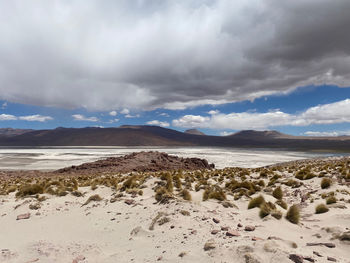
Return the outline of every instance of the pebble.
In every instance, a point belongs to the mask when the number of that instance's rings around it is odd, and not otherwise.
[[[213,222],[217,224],[220,223],[220,220],[216,218],[213,218]]]
[[[328,261],[337,262],[337,260],[335,258],[331,257],[328,256],[327,259]]]
[[[16,220],[29,219],[30,217],[30,213],[24,213],[26,214],[22,214],[18,215]]]
[[[132,199],[128,199],[124,201],[125,204],[130,205],[134,204],[135,202],[136,201]]]
[[[212,229],[211,234],[215,235],[220,231],[218,230],[213,230]]]
[[[289,257],[289,259],[296,263],[303,263],[304,261],[303,257],[301,255],[295,254],[290,254]]]
[[[204,248],[205,251],[211,250],[216,248],[216,246],[213,240],[209,240],[205,243]]]
[[[240,233],[238,231],[234,230],[230,230],[226,232],[226,236],[232,237],[236,237],[240,236]]]
[[[229,229],[229,227],[227,226],[221,226],[221,231],[228,231]]]
[[[254,231],[255,230],[255,226],[250,225],[246,225],[248,226],[245,226],[245,231]]]

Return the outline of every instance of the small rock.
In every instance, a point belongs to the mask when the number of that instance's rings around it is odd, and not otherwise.
[[[215,235],[220,231],[218,230],[213,230],[212,229],[211,234]]]
[[[216,218],[213,218],[213,222],[217,224],[220,223],[220,220]]]
[[[229,227],[227,226],[221,226],[221,231],[228,231],[229,229]]]
[[[307,256],[305,257],[304,255],[303,259],[310,262],[315,262],[315,260],[311,257]]]
[[[234,230],[230,230],[226,232],[226,236],[232,237],[236,237],[240,236],[240,233],[238,231]]]
[[[211,250],[216,248],[216,246],[214,240],[209,240],[205,243],[204,248],[205,251]]]
[[[337,246],[333,243],[323,243],[323,245],[329,248],[334,248]]]
[[[80,255],[78,256],[74,259],[73,259],[72,263],[77,263],[86,259],[85,258],[83,255]]]
[[[265,239],[258,237],[254,236],[253,238],[252,236],[252,241],[261,241]]]
[[[238,222],[237,227],[242,227],[243,226],[240,222],[239,224]]]
[[[335,258],[331,257],[328,256],[327,259],[328,261],[337,262],[337,260]]]
[[[184,252],[181,252],[178,256],[182,258],[183,257],[188,253]]]
[[[176,226],[172,225],[171,224],[170,229],[174,229],[175,227]]]
[[[246,225],[248,226],[245,226],[245,231],[254,231],[255,230],[255,226],[250,225]]]
[[[315,251],[313,251],[313,254],[319,257],[323,257],[322,256],[319,252]]]
[[[26,214],[21,214],[17,216],[17,220],[28,219],[30,218],[30,213],[24,213]]]
[[[163,258],[164,257],[160,256],[157,258],[157,261],[161,261]]]
[[[289,257],[289,259],[296,263],[303,263],[304,261],[303,257],[301,255],[295,254],[290,254]]]
[[[128,199],[124,201],[125,204],[130,205],[134,204],[135,202],[136,201],[132,199]]]

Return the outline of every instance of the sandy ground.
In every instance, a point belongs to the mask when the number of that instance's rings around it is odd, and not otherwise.
[[[156,203],[153,188],[158,178],[150,178],[146,181],[142,196],[126,194],[111,203],[114,192],[110,187],[98,186],[95,191],[88,187],[79,187],[80,191],[86,193],[82,198],[69,195],[60,197],[43,194],[49,198],[41,203],[41,207],[36,210],[28,208],[32,204],[36,204],[37,200],[32,197],[17,199],[14,192],[0,197],[0,262],[112,262],[247,262],[251,263],[266,262],[292,262],[290,255],[295,254],[303,256],[305,260],[293,262],[330,262],[334,259],[338,262],[350,263],[350,241],[341,241],[335,236],[350,230],[350,195],[345,192],[350,190],[349,186],[335,184],[324,190],[320,188],[321,177],[305,181],[304,185],[297,189],[282,186],[286,203],[291,204],[301,204],[301,222],[297,225],[291,223],[284,218],[278,220],[270,216],[260,219],[259,208],[247,209],[249,198],[245,197],[235,201],[229,194],[227,198],[235,207],[226,208],[217,200],[202,201],[203,190],[191,191],[192,201],[186,201],[178,197],[165,204]],[[317,195],[331,191],[337,192],[337,198],[344,200],[330,206],[329,212],[322,214],[315,214],[315,205],[324,201]],[[314,191],[313,201],[301,202],[301,192]],[[88,197],[97,193],[104,199],[100,202],[95,201],[83,206]],[[253,197],[262,194],[266,201],[277,201],[268,192],[256,193]],[[331,243],[332,248],[322,245],[308,246],[310,242]],[[18,215],[30,213],[29,219],[16,220]],[[253,226],[254,231],[245,231],[246,226]],[[238,236],[228,236],[229,231]],[[156,222],[152,230],[152,221]],[[286,211],[280,208],[285,216]],[[253,173],[251,177],[258,176]]]

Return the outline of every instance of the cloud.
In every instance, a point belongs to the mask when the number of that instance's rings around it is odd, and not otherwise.
[[[0,114],[0,121],[17,120],[32,121],[45,122],[51,120],[53,120],[53,118],[49,116],[36,115],[22,116],[17,116],[6,114]]]
[[[222,131],[224,132],[220,132],[220,136],[228,136],[233,134],[233,132]]]
[[[344,100],[333,103],[315,106],[310,108],[303,112],[296,114],[285,113],[279,110],[275,110],[263,113],[255,112],[247,112],[223,114],[223,113],[207,116],[186,115],[178,119],[173,120],[173,126],[177,127],[192,128],[228,129],[236,130],[253,129],[265,129],[271,127],[291,125],[292,126],[306,126],[314,124],[327,124],[350,123],[350,99]]]
[[[119,113],[126,115],[130,113],[131,112],[127,109],[125,108]]]
[[[9,120],[17,120],[17,117],[13,115],[5,114],[0,114],[0,121]]]
[[[168,117],[170,117],[170,115],[166,113],[160,113],[159,116]]]
[[[309,136],[318,136],[316,137],[325,136],[330,137],[346,135],[350,135],[350,131],[331,131],[327,132],[313,131],[307,131],[303,134]]]
[[[128,114],[127,115],[126,113],[125,118],[138,118],[141,116],[138,114],[134,115]]]
[[[171,125],[167,122],[164,122],[156,120],[151,120],[153,121],[149,121],[145,124],[151,125],[164,127],[168,127]]]
[[[29,116],[22,116],[18,117],[19,120],[32,121],[45,122],[51,120],[53,120],[53,118],[49,116],[35,115],[31,115]]]
[[[79,114],[76,114],[72,115],[73,119],[77,121],[84,121],[93,122],[97,122],[100,120],[96,117],[86,117],[83,115]]]
[[[119,119],[117,118],[114,119],[110,120],[109,119],[108,123],[115,123],[119,121]]]
[[[6,109],[8,105],[8,103],[6,102],[4,102],[1,107],[1,109]]]
[[[218,114],[221,112],[218,110],[211,110],[207,113],[210,115],[213,115]]]
[[[331,84],[342,86],[350,86],[350,37],[348,33],[350,1],[344,0],[331,1],[327,0],[284,1],[276,0],[202,0],[175,1],[169,0],[135,1],[131,0],[83,1],[2,1],[0,15],[5,22],[0,27],[1,42],[0,51],[0,99],[18,103],[69,108],[85,108],[90,110],[149,109],[157,108],[182,109],[203,104],[218,104],[255,98],[271,94],[290,91],[300,86]]]
[[[111,116],[116,116],[117,114],[117,112],[115,111],[110,111],[109,114]]]

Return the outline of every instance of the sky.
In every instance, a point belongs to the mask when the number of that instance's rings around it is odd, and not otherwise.
[[[6,23],[0,23],[0,127],[47,129],[59,127],[116,127],[127,124],[138,125],[156,125],[181,131],[191,128],[196,128],[208,134],[227,135],[240,130],[250,129],[261,130],[276,130],[293,135],[332,136],[350,134],[350,36],[348,32],[350,5],[349,0],[314,0],[292,1],[268,0],[176,0],[110,0],[34,1],[0,0],[0,15]]]

